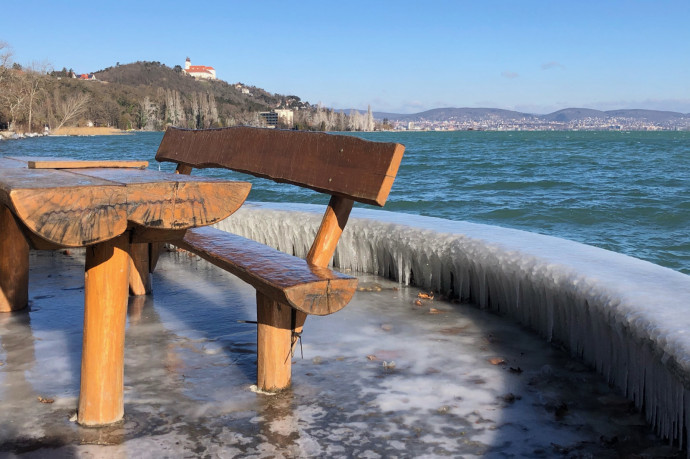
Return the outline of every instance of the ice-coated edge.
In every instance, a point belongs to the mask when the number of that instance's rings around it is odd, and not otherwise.
[[[690,423],[690,276],[639,259],[564,239],[494,226],[382,211],[355,208],[333,258],[333,265],[341,269],[375,274],[470,301],[527,325],[549,340],[563,345],[573,354],[593,366],[631,399],[660,434],[682,447],[685,429]],[[325,207],[305,204],[246,203],[238,212],[215,226],[305,258]]]

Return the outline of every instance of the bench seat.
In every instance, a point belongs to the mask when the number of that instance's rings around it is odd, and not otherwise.
[[[354,294],[358,279],[326,268],[308,264],[305,260],[279,251],[273,248],[240,236],[211,227],[201,227],[188,230],[183,240],[174,243],[179,247],[194,253],[215,265],[237,276],[274,301],[281,302],[307,314],[320,315],[327,315],[338,311],[347,305]]]

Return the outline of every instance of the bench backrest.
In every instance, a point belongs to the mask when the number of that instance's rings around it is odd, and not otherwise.
[[[170,127],[166,131],[156,155],[156,161],[166,161],[178,163],[178,172],[189,174],[193,168],[219,167],[308,188],[331,195],[331,199],[316,237],[307,258],[310,264],[327,267],[346,223],[354,201],[381,206],[385,204],[400,164],[404,151],[404,146],[400,144],[368,141],[351,136],[245,127],[199,130],[189,130]]]
[[[219,167],[295,185],[373,205],[383,206],[388,196],[404,152],[404,146],[396,143],[373,142],[350,136],[319,133],[243,127],[234,127],[221,129],[193,130],[168,128],[160,145],[156,157],[157,161],[170,161],[195,168]]]

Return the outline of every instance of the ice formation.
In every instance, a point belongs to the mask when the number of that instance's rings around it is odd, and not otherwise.
[[[366,209],[354,209],[332,262],[339,269],[376,274],[471,302],[510,317],[530,327],[550,341],[561,344],[595,368],[633,400],[659,434],[683,447],[684,432],[690,420],[690,276],[631,257],[563,239],[499,227]],[[220,228],[259,241],[300,257],[306,256],[323,213],[323,206],[247,203],[234,215],[219,224]]]

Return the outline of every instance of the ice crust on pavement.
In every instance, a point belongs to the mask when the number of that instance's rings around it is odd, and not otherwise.
[[[682,444],[684,431],[690,422],[690,276],[635,258],[568,240],[507,228],[376,210],[355,208],[333,258],[333,265],[342,270],[371,273],[468,301],[514,319],[531,328],[548,340],[564,345],[570,352],[595,368],[633,400],[660,435]],[[216,226],[222,229],[250,238],[300,257],[305,257],[320,222],[324,207],[304,204],[247,203],[235,214]]]

